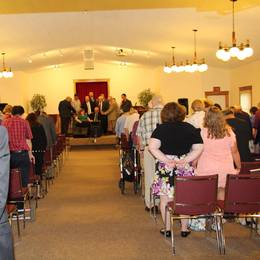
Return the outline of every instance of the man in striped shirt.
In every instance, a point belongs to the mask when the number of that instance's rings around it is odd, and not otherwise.
[[[154,96],[150,102],[149,101],[151,109],[143,114],[139,121],[139,124],[137,130],[137,136],[139,136],[139,140],[140,150],[144,150],[144,171],[145,193],[145,200],[146,210],[149,210],[151,206],[150,197],[150,189],[155,173],[155,159],[149,151],[148,146],[151,135],[157,125],[161,123],[161,111],[163,107],[162,100],[160,96]]]

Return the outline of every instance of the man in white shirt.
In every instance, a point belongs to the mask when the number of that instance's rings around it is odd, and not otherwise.
[[[188,117],[185,121],[189,123],[195,127],[196,128],[200,128],[200,130],[203,126],[204,118],[205,117],[204,104],[201,100],[197,99],[198,100],[194,100],[191,105],[192,110],[194,111],[192,115]]]
[[[74,95],[74,100],[72,101],[72,105],[76,112],[76,113],[80,113],[79,112],[81,109],[81,102],[77,94]]]
[[[85,96],[85,101],[82,105],[82,107],[88,115],[90,115],[95,111],[92,111],[91,104],[89,96]]]
[[[137,111],[132,107],[131,107],[127,117],[126,118],[124,128],[124,132],[126,135],[128,140],[130,134],[131,134],[133,127],[134,123],[139,120],[139,115]]]
[[[150,152],[148,148],[150,138],[152,133],[157,126],[157,124],[161,124],[161,111],[163,107],[162,100],[160,96],[154,96],[150,102],[149,102],[151,109],[143,114],[139,121],[139,124],[137,129],[137,133],[136,133],[139,138],[140,150],[144,152],[144,170],[145,196],[145,200],[146,210],[149,210],[151,205],[150,198],[150,188],[153,182],[155,174],[155,160],[153,156]]]

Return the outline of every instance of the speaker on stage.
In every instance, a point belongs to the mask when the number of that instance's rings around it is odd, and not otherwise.
[[[187,111],[187,116],[189,113],[189,107],[188,98],[179,98],[178,101],[179,104],[185,106]]]

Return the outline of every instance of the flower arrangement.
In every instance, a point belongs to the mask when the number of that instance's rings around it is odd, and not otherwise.
[[[148,89],[146,89],[142,91],[138,94],[138,98],[139,102],[142,106],[147,107],[149,102],[152,98],[154,95],[154,94],[150,89],[149,87]]]
[[[30,102],[31,107],[33,111],[40,111],[44,109],[47,105],[46,100],[44,95],[38,94],[34,94],[31,101]]]

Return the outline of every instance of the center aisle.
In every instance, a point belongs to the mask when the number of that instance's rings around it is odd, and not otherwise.
[[[59,177],[51,187],[46,198],[40,201],[35,222],[27,224],[26,229],[22,231],[22,239],[16,243],[15,249],[16,255],[16,260],[51,259],[51,260],[60,259],[64,260],[77,259],[171,259],[169,244],[163,240],[148,213],[144,211],[144,207],[141,198],[133,194],[132,186],[127,185],[128,193],[122,197],[117,185],[119,180],[118,151],[110,148],[105,149],[85,150],[81,149],[71,151]]]

